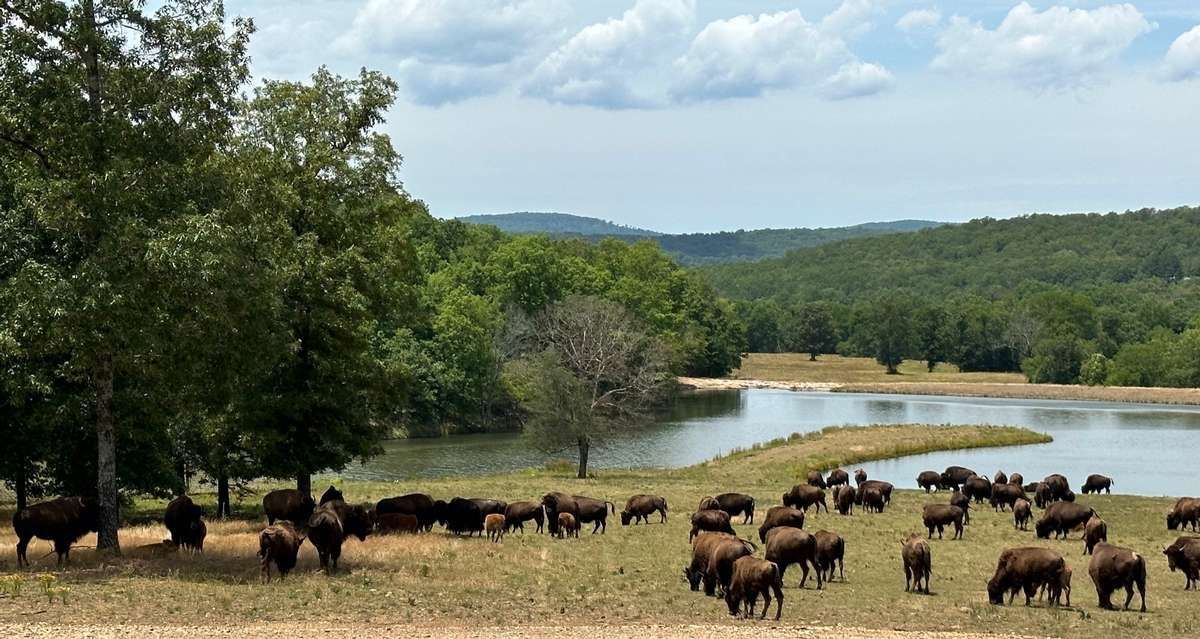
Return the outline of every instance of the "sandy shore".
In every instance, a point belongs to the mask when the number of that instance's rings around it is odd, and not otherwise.
[[[844,384],[820,382],[791,382],[764,380],[713,378],[678,377],[677,381],[682,385],[697,390],[731,390],[766,389],[785,390],[803,392],[824,392],[833,391],[841,388]]]

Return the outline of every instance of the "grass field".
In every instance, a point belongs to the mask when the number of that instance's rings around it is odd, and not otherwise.
[[[561,471],[538,470],[501,476],[398,483],[347,483],[341,487],[356,502],[422,489],[440,498],[458,495],[531,500],[552,489],[611,499],[620,507],[627,495],[644,492],[665,495],[673,509],[668,523],[623,528],[613,516],[607,533],[560,541],[532,533],[509,535],[501,545],[441,533],[348,542],[339,575],[319,574],[314,550],[306,543],[297,572],[282,583],[260,586],[255,536],[263,524],[250,505],[240,512],[251,518],[212,523],[204,555],[164,555],[137,546],[157,543],[166,530],[151,524],[122,529],[123,558],[104,560],[88,549],[76,549],[72,569],[54,574],[53,588],[66,589],[66,603],[43,596],[40,576],[53,569],[53,557],[43,557],[33,571],[13,572],[12,529],[0,531],[0,544],[9,549],[0,568],[9,593],[0,597],[0,620],[60,623],[245,624],[264,622],[419,623],[517,625],[745,624],[728,618],[722,602],[689,591],[680,572],[689,557],[687,517],[702,496],[729,490],[754,494],[760,517],[807,469],[849,466],[860,461],[933,450],[1038,443],[1046,437],[1023,429],[996,427],[942,427],[913,425],[833,429],[776,442],[681,470],[604,471],[594,479],[574,480]],[[1098,610],[1077,535],[1066,541],[1038,541],[1031,532],[1013,531],[1010,514],[979,510],[962,541],[933,541],[933,596],[905,594],[899,556],[899,538],[920,528],[920,506],[948,496],[900,489],[885,514],[810,514],[807,530],[834,530],[847,540],[847,579],[821,590],[797,588],[798,572],[787,573],[783,623],[796,625],[1018,633],[1030,635],[1154,637],[1194,635],[1198,593],[1183,592],[1183,576],[1169,573],[1160,550],[1174,538],[1161,517],[1173,500],[1123,496],[1079,497],[1108,520],[1111,540],[1146,553],[1150,565],[1149,614]],[[1058,548],[1076,570],[1073,609],[988,606],[984,586],[1002,549],[1028,543]],[[130,515],[134,520],[161,512],[162,502],[139,501]],[[50,547],[40,540],[30,547],[30,558],[42,557]],[[757,540],[756,524],[736,526],[742,535]],[[22,593],[10,594],[14,574],[23,581]]]

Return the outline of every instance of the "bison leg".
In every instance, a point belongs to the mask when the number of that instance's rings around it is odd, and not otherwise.
[[[27,537],[20,537],[16,546],[17,562],[18,567],[30,565],[27,558],[27,549],[30,542],[31,538]]]
[[[67,540],[54,540],[54,551],[57,555],[57,563],[60,568],[65,564],[68,566],[70,565],[69,552],[71,544],[71,541]]]
[[[905,565],[904,569],[906,582],[905,589],[906,593],[910,591],[910,587],[912,572],[909,566]]]

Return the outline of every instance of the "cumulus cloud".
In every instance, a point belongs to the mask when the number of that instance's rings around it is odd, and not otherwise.
[[[758,96],[768,90],[824,85],[823,93],[831,97],[851,97],[879,91],[891,82],[891,75],[879,65],[862,65],[839,33],[832,31],[834,24],[815,24],[806,20],[798,10],[756,16],[744,15],[709,23],[693,40],[686,54],[676,61],[677,78],[671,89],[672,96],[682,102]],[[833,21],[839,29],[845,25],[840,19]]]
[[[935,8],[924,8],[910,11],[902,16],[896,23],[896,28],[901,31],[910,35],[929,32],[936,28],[941,22],[942,18],[941,12]]]
[[[882,3],[878,0],[844,0],[839,6],[821,20],[820,26],[823,31],[841,35],[845,37],[856,37],[868,31],[873,27],[870,18],[874,15],[882,13],[883,9]]]
[[[1192,79],[1200,79],[1200,24],[1177,38],[1169,48],[1164,60],[1164,74],[1167,79],[1175,81],[1182,81]]]
[[[934,68],[966,74],[1004,77],[1034,89],[1072,89],[1089,85],[1124,52],[1136,38],[1156,28],[1131,4],[1113,4],[1090,10],[1054,6],[1040,12],[1023,1],[1011,10],[995,30],[959,16],[952,17],[949,26],[938,36],[937,45],[941,51],[933,61]]]
[[[639,0],[620,17],[587,26],[550,54],[535,68],[530,78],[522,87],[523,94],[565,104],[583,104],[608,108],[634,108],[650,106],[656,101],[650,93],[640,92],[634,85],[639,75],[669,55],[671,44],[683,42],[692,27],[695,17],[695,0]]]

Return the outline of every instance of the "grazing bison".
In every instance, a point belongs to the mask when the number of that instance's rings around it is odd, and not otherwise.
[[[527,501],[509,503],[504,513],[506,530],[519,529],[523,535],[525,521],[534,521],[536,525],[535,532],[539,533],[543,532],[544,520],[544,510],[542,504]]]
[[[823,489],[827,488],[827,485],[820,471],[817,471],[809,471],[807,475],[807,481],[809,485]]]
[[[818,575],[826,582],[833,581],[834,567],[838,569],[840,579],[844,582],[844,563],[845,543],[842,537],[829,531],[821,530],[813,534],[816,544],[816,562]]]
[[[923,489],[928,493],[932,490],[937,492],[942,486],[941,474],[936,471],[928,470],[922,472],[918,475],[916,480],[919,487]]]
[[[52,541],[59,566],[69,562],[69,547],[89,532],[99,532],[99,505],[91,498],[63,497],[29,506],[13,515],[13,527],[18,539],[16,546],[17,566],[30,566],[26,554],[30,540],[34,537]]]
[[[567,495],[563,493],[557,492],[544,495],[542,499],[542,504],[546,511],[551,534],[557,534],[557,515],[561,512],[566,512],[572,515],[576,520],[576,524],[580,526],[587,523],[594,523],[592,534],[599,532],[603,534],[606,530],[606,522],[610,509],[615,515],[615,507],[611,502],[578,495]]]
[[[343,493],[331,484],[322,495],[318,501],[318,505],[322,505],[332,501],[345,501]]]
[[[906,582],[905,591],[930,593],[931,559],[931,550],[926,540],[913,533],[905,540],[901,540],[902,550],[902,559]],[[925,584],[922,589],[922,580]]]
[[[1094,547],[1099,543],[1103,542],[1107,542],[1107,525],[1102,519],[1095,515],[1092,515],[1085,524],[1084,533],[1084,539],[1085,543],[1084,554],[1093,554]]]
[[[340,518],[329,502],[317,507],[307,521],[308,531],[308,539],[317,550],[321,567],[328,575],[336,570],[342,547],[345,538],[345,534]]]
[[[803,529],[805,521],[805,512],[789,506],[774,506],[769,509],[763,522],[760,526],[758,531],[761,542],[765,543],[767,533],[773,528],[785,526]]]
[[[698,503],[697,511],[710,510],[720,510],[720,504],[713,496],[706,496]]]
[[[1102,490],[1107,494],[1111,494],[1111,488],[1113,485],[1113,480],[1106,476],[1098,474],[1091,474],[1086,479],[1081,488],[1081,494],[1087,494],[1094,493],[1099,494]]]
[[[894,487],[891,483],[879,480],[869,480],[861,482],[856,490],[860,496],[865,489],[873,489],[878,490],[882,497],[885,504],[890,505],[890,500]]]
[[[743,515],[743,524],[754,522],[755,501],[754,498],[748,495],[739,493],[724,493],[714,497],[719,504],[720,509],[729,514],[731,518],[739,515]]]
[[[635,524],[642,522],[648,523],[648,516],[657,512],[660,516],[660,523],[666,523],[668,511],[666,499],[660,496],[639,494],[633,496],[628,499],[624,509],[621,513],[621,524],[627,526],[632,520]]]
[[[421,528],[420,521],[415,515],[399,513],[385,513],[381,515],[376,514],[376,523],[378,534],[416,534]]]
[[[706,510],[696,512],[691,515],[692,528],[689,534],[689,541],[692,541],[701,531],[714,532],[722,532],[730,534],[736,534],[731,524],[731,519],[727,512],[716,510]]]
[[[1024,483],[1024,476],[1020,473],[1012,473],[1009,477],[1007,482],[1011,485],[1022,487]]]
[[[941,475],[941,481],[943,486],[949,489],[957,490],[966,482],[968,478],[977,474],[973,470],[959,466],[948,466]]]
[[[804,484],[797,484],[788,492],[782,495],[782,503],[786,506],[792,506],[805,511],[811,506],[815,506],[818,513],[823,506],[828,513],[828,508],[825,496],[825,491],[819,488]]]
[[[945,526],[953,524],[956,529],[952,539],[961,539],[963,535],[963,527],[964,511],[956,506],[945,504],[926,504],[923,509],[923,522],[928,531],[928,536],[930,540],[935,529],[942,540]]]
[[[1184,529],[1190,524],[1192,531],[1196,533],[1198,525],[1200,525],[1200,498],[1185,497],[1178,499],[1172,510],[1166,517],[1168,530]]]
[[[570,512],[559,512],[556,521],[557,536],[560,540],[566,537],[573,537],[578,538],[579,534],[580,525],[576,518]]]
[[[692,591],[698,591],[707,568],[712,551],[721,541],[737,539],[733,534],[707,532],[696,537],[692,542],[692,559],[690,564],[682,569]]]
[[[1046,508],[1053,500],[1053,495],[1050,486],[1044,483],[1039,482],[1036,486],[1034,493],[1034,501],[1038,508]]]
[[[994,483],[991,488],[990,502],[994,510],[1002,511],[1007,507],[1011,509],[1017,501],[1024,498],[1025,494],[1020,487],[1005,483]]]
[[[865,487],[861,487],[857,492],[858,501],[861,503],[866,512],[870,512],[883,513],[886,501],[882,492],[872,485]]]
[[[453,534],[458,535],[466,533],[470,536],[477,532],[482,532],[484,514],[477,503],[473,500],[459,497],[455,497],[447,505],[445,511],[446,529]]]
[[[720,596],[728,592],[732,577],[734,564],[739,558],[752,555],[755,548],[752,543],[739,539],[719,541],[711,550],[708,564],[704,577],[704,591],[707,596]]]
[[[867,481],[867,475],[865,471],[860,468],[855,471],[854,476],[855,482],[857,486],[861,488],[863,482]]]
[[[836,507],[840,514],[844,515],[848,515],[852,514],[856,498],[856,490],[848,484],[835,489],[834,499]]]
[[[848,473],[841,469],[833,469],[826,479],[827,488],[832,488],[839,485],[844,485],[848,486],[850,481]]]
[[[1042,480],[1041,484],[1045,486],[1049,489],[1049,501],[1073,501],[1073,495],[1066,477],[1060,474],[1051,474]],[[1068,499],[1069,495],[1072,498]]]
[[[1179,537],[1162,552],[1168,558],[1168,567],[1173,572],[1179,569],[1185,576],[1185,590],[1196,590],[1200,579],[1200,538],[1192,537]]]
[[[949,504],[961,508],[964,513],[964,525],[970,525],[971,499],[956,489],[950,496]]]
[[[438,522],[446,523],[445,502],[435,502],[429,495],[421,493],[414,493],[401,496],[382,499],[375,505],[375,511],[378,515],[389,514],[404,514],[416,516],[420,529],[428,532]]]
[[[496,513],[492,513],[485,516],[484,526],[488,539],[494,543],[501,543],[506,529],[505,520],[505,515]]]
[[[298,525],[304,525],[316,506],[311,496],[296,489],[280,489],[271,491],[264,496],[262,502],[264,512],[268,520],[268,525],[272,525],[278,520],[288,521]]]
[[[1032,511],[1031,504],[1027,499],[1021,498],[1014,503],[1012,510],[1014,518],[1014,527],[1023,530],[1028,530],[1028,523],[1032,517]]]
[[[183,531],[181,539],[181,546],[186,550],[202,553],[204,543],[207,533],[207,527],[203,519],[195,519],[188,523],[187,528]]]
[[[1055,538],[1066,538],[1069,532],[1085,525],[1090,518],[1096,514],[1094,510],[1088,507],[1071,502],[1055,502],[1046,509],[1042,517],[1035,525],[1036,534],[1040,538],[1048,539],[1051,532],[1055,532]]]
[[[195,548],[193,544],[185,544],[185,536],[194,537],[197,532],[195,522],[200,522],[203,514],[203,509],[194,503],[191,498],[186,495],[182,495],[173,499],[168,503],[164,515],[164,524],[169,532],[171,541],[175,546]],[[199,542],[202,548],[203,536]]]
[[[974,476],[966,480],[962,487],[962,493],[973,500],[976,503],[981,503],[990,498],[992,490],[992,484],[988,479],[978,476]]]
[[[1001,606],[1004,602],[1004,594],[1009,592],[1009,604],[1019,590],[1024,590],[1026,598],[1026,606],[1030,605],[1033,597],[1041,587],[1047,587],[1050,602],[1057,605],[1060,600],[1060,590],[1067,564],[1063,556],[1054,550],[1037,547],[1023,547],[1004,550],[999,559],[995,573],[987,585],[987,589],[990,603]]]
[[[993,484],[1008,484],[1008,477],[1002,470],[998,470],[993,478]]]
[[[764,600],[761,618],[765,619],[771,603],[771,593],[774,593],[777,603],[775,620],[780,620],[783,602],[782,582],[780,570],[776,564],[749,556],[742,556],[734,562],[732,578],[725,594],[725,600],[732,616],[736,616],[744,604],[746,618],[752,618],[758,597],[761,593]]]
[[[304,535],[298,533],[290,520],[283,520],[279,523],[271,525],[260,532],[258,554],[261,558],[260,565],[263,584],[271,581],[270,564],[273,560],[276,565],[281,581],[296,565],[298,551],[305,539]]]
[[[1095,547],[1088,571],[1097,591],[1100,608],[1112,610],[1111,595],[1117,589],[1124,588],[1128,594],[1123,608],[1128,609],[1136,585],[1141,599],[1141,612],[1146,612],[1145,596],[1146,586],[1146,565],[1145,558],[1129,549],[1104,543],[1100,543]]]
[[[810,565],[815,572],[818,567],[816,561],[816,541],[814,536],[803,530],[787,527],[780,527],[768,532],[766,541],[765,558],[769,561],[773,561],[779,566],[781,579],[786,572],[787,568],[794,564],[798,564],[803,572],[799,587],[803,588],[808,578]],[[823,585],[823,579],[819,571],[816,574],[817,588],[821,589]]]

